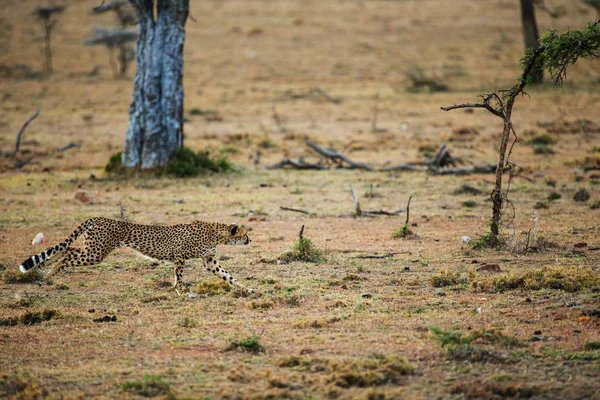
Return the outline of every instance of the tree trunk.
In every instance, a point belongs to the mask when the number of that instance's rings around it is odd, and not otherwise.
[[[539,37],[533,2],[532,0],[520,0],[521,10],[521,15],[522,23],[525,45],[525,49],[536,49],[539,45],[538,41]],[[539,83],[543,81],[543,71],[541,66],[531,73],[532,83]]]
[[[136,45],[136,71],[133,94],[129,115],[129,124],[125,141],[125,148],[122,155],[122,165],[129,167],[136,167],[142,169],[152,169],[165,166],[179,147],[183,146],[183,46],[185,38],[185,25],[189,10],[189,0],[156,0],[156,19],[153,8],[154,0],[129,0],[137,12],[138,24],[138,37]]]

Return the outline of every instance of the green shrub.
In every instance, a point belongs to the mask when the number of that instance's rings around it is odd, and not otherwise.
[[[185,147],[183,147],[177,150],[172,160],[166,168],[165,172],[170,175],[173,175],[177,177],[192,177],[211,172],[219,173],[220,172],[229,172],[233,171],[233,167],[226,157],[210,158],[208,152],[202,151],[195,153],[190,149]]]
[[[110,173],[117,173],[121,172],[123,168],[122,163],[122,152],[118,152],[118,153],[113,154],[109,159],[108,163],[106,164],[104,168],[105,172]]]
[[[408,224],[405,223],[402,227],[397,229],[393,232],[392,237],[396,239],[400,238],[404,238],[409,236],[413,233],[410,228]]]

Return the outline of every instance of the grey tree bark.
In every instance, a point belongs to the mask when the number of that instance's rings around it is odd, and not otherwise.
[[[129,0],[136,11],[138,22],[138,37],[136,45],[136,71],[132,101],[130,106],[128,127],[122,159],[122,165],[129,167],[136,167],[142,169],[152,169],[165,166],[174,154],[183,144],[183,47],[185,39],[185,25],[189,12],[189,0]]]
[[[528,48],[537,49],[539,45],[538,40],[539,40],[539,36],[534,7],[533,0],[520,0],[521,12],[522,25],[526,51]],[[539,83],[543,81],[543,71],[541,67],[536,67],[536,69],[531,73],[532,83]]]

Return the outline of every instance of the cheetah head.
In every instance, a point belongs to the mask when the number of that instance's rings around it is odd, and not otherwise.
[[[243,225],[229,224],[225,244],[232,245],[248,245],[250,242],[247,229]]]

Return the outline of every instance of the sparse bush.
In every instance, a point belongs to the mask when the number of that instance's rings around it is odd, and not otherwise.
[[[144,375],[142,381],[127,381],[121,384],[121,389],[127,392],[131,392],[144,397],[149,397],[164,396],[168,399],[176,399],[171,390],[170,384],[164,380],[160,375]]]
[[[538,201],[533,207],[535,209],[546,209],[548,208],[548,204],[547,203],[542,201]]]
[[[15,326],[19,324],[26,325],[31,325],[38,324],[51,319],[59,315],[59,313],[57,310],[49,309],[45,309],[40,311],[29,311],[25,313],[18,317],[14,317],[0,318],[0,326]]]
[[[315,247],[310,239],[304,238],[300,238],[292,247],[291,249],[283,253],[278,259],[283,262],[298,261],[303,261],[308,262],[319,263],[324,261],[321,251]]]
[[[264,348],[259,342],[259,337],[255,335],[250,337],[241,339],[240,340],[232,339],[229,346],[228,350],[236,350],[241,352],[245,352],[256,353],[264,352]]]
[[[463,194],[472,195],[479,195],[483,193],[482,191],[474,187],[467,184],[463,184],[458,188],[454,190],[453,194],[456,195],[465,195]]]
[[[544,155],[551,155],[557,153],[548,145],[538,145],[534,146],[534,152],[535,154]]]

